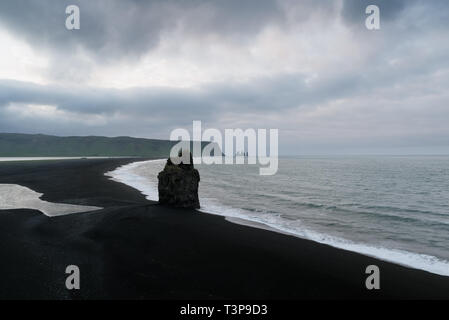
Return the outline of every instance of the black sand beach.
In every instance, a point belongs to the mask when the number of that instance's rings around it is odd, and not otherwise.
[[[103,207],[101,211],[49,218],[37,211],[29,210],[0,210],[0,299],[271,299],[313,299],[317,298],[338,299],[350,298],[355,299],[449,299],[449,278],[385,262],[369,257],[286,235],[231,223],[220,217],[188,210],[171,209],[147,200],[136,190],[108,179],[103,174],[134,159],[98,159],[54,161],[0,163],[0,183],[20,184],[44,194],[43,200]],[[72,264],[79,265],[81,272],[81,289],[70,291],[65,288],[65,267]],[[365,267],[372,264],[377,265],[381,272],[381,289],[368,291],[365,287]]]

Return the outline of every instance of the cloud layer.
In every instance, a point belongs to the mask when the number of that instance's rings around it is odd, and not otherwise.
[[[448,27],[449,5],[446,1],[385,1],[295,1],[291,0],[235,1],[118,1],[29,1],[0,2],[0,132],[22,132],[67,135],[130,135],[142,137],[168,138],[170,130],[177,127],[191,127],[191,120],[202,120],[206,127],[229,128],[280,128],[281,153],[373,153],[406,152],[449,153],[449,105]],[[81,29],[73,32],[65,29],[65,6],[76,3],[81,9]],[[364,26],[366,5],[378,4],[381,11],[381,30],[369,31]]]

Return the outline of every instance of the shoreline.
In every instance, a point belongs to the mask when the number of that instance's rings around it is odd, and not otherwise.
[[[49,218],[34,210],[0,210],[0,272],[4,275],[0,289],[0,298],[5,299],[264,299],[449,299],[449,278],[423,271],[404,267],[360,254],[287,235],[228,222],[225,218],[196,211],[168,208],[148,200],[138,191],[124,184],[111,181],[104,173],[140,159],[97,159],[20,163],[4,163],[0,165],[0,183],[22,184],[43,194],[46,201],[99,206],[105,208],[97,212],[83,213]],[[81,289],[76,292],[65,290],[65,267],[70,264],[79,265],[82,276]],[[370,290],[365,287],[366,267],[373,264],[381,269],[381,290]]]
[[[252,220],[248,217],[242,216],[228,215],[223,208],[216,208],[212,209],[202,205],[197,211],[204,213],[223,217],[229,222],[291,236],[330,246],[335,248],[349,251],[375,258],[402,266],[425,271],[434,274],[449,277],[449,262],[433,256],[396,249],[380,247],[362,243],[354,243],[348,240],[335,238],[326,234],[308,237],[301,234],[294,230],[288,230],[278,226],[261,221]],[[166,161],[166,159],[148,160],[138,161],[124,165],[110,172],[104,174],[117,182],[123,183],[141,192],[148,200],[157,202],[158,197],[157,192],[157,181],[150,181],[146,178],[137,174],[133,170],[142,165],[152,162]],[[315,234],[314,230],[306,230],[306,233]]]
[[[118,157],[100,156],[95,156],[89,157],[91,156],[84,157],[81,156],[77,157],[0,157],[0,162],[5,162],[36,161],[45,161],[66,160],[81,160],[85,159],[89,160],[94,159],[127,159],[130,157],[116,156]]]

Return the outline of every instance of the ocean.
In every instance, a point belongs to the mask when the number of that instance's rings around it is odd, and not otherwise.
[[[196,165],[201,177],[199,193],[202,211],[223,216],[242,219],[255,225],[264,225],[275,230],[318,242],[449,277],[449,156],[311,156],[307,157],[285,157],[279,159],[279,170],[274,176],[260,176],[258,165]],[[165,164],[165,160],[153,160],[126,165],[108,174],[115,180],[125,183],[141,191],[151,200],[157,200],[157,174]]]

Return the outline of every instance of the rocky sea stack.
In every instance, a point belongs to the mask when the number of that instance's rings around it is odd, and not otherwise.
[[[192,155],[190,154],[190,164],[184,164],[181,160],[180,164],[174,164],[169,157],[163,170],[158,175],[158,181],[159,203],[169,205],[176,207],[189,208],[200,208],[198,192],[200,177],[198,170],[195,169],[193,163]]]

